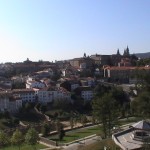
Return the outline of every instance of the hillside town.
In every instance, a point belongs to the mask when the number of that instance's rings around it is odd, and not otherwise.
[[[137,79],[135,75],[138,69],[140,72],[145,70],[149,73],[150,69],[149,65],[136,67],[135,63],[139,59],[135,56],[130,56],[128,46],[124,51],[123,55],[120,54],[119,49],[116,54],[110,55],[101,55],[97,54],[89,56],[87,56],[84,52],[84,56],[80,58],[76,58],[68,60],[63,61],[49,62],[41,61],[37,62],[33,62],[28,59],[28,57],[26,61],[18,63],[10,63],[0,64],[0,91],[1,99],[0,110],[2,111],[7,110],[11,112],[17,111],[21,107],[23,103],[30,102],[38,102],[45,105],[57,99],[63,99],[74,102],[71,96],[72,92],[84,99],[84,101],[88,101],[92,100],[94,93],[93,88],[100,82],[106,82],[118,84],[133,84],[137,83]]]
[[[112,115],[111,108],[114,112],[115,108],[119,109],[118,118],[122,119],[135,116],[133,110],[135,109],[134,100],[140,92],[137,86],[141,86],[146,81],[140,76],[150,74],[150,61],[145,61],[132,54],[131,56],[128,46],[124,51],[123,55],[120,54],[119,49],[117,50],[116,54],[108,55],[92,54],[94,55],[88,56],[85,52],[81,58],[75,58],[67,60],[51,62],[40,60],[37,62],[33,62],[28,58],[23,62],[14,63],[10,62],[0,64],[0,109],[2,118],[10,119],[15,118],[15,122],[10,124],[7,119],[5,124],[9,124],[10,127],[1,127],[7,132],[13,132],[16,127],[22,130],[23,128],[27,129],[32,125],[40,134],[41,128],[45,130],[43,134],[44,138],[51,133],[46,130],[47,126],[42,127],[42,121],[51,128],[52,135],[60,131],[91,125],[99,124],[99,115],[94,117],[95,110],[97,110],[104,104],[95,105],[95,101],[99,103],[98,98],[105,97],[104,99],[107,99],[111,106],[109,114]],[[100,137],[105,138],[111,134],[109,130],[112,126]],[[118,102],[113,110],[113,104],[111,99],[116,99]],[[61,146],[56,142],[49,142],[54,146]],[[114,141],[121,135],[113,135]],[[122,143],[114,142],[123,149]],[[44,143],[48,143],[41,137],[40,141]],[[57,125],[58,123],[62,125],[60,130]],[[103,113],[105,114],[109,106],[107,104],[107,107]],[[109,124],[114,124],[113,119]],[[111,92],[111,96],[105,94]],[[130,146],[126,146],[129,150]],[[135,145],[131,145],[136,147]]]
[[[124,51],[123,55],[120,54],[119,50],[117,50],[117,53],[112,55],[101,55],[97,54],[89,56],[86,56],[86,53],[84,53],[83,57],[63,61],[49,62],[41,61],[37,62],[33,62],[28,59],[28,57],[26,61],[18,63],[11,63],[0,64],[0,92],[1,98],[0,111],[8,110],[10,112],[15,112],[19,110],[23,103],[30,102],[34,102],[38,103],[45,104],[52,102],[59,99],[64,99],[73,103],[73,100],[71,96],[73,92],[77,95],[84,99],[84,101],[90,101],[93,99],[94,93],[93,89],[98,83],[102,82],[106,82],[116,84],[134,84],[138,82],[136,76],[135,76],[137,71],[143,72],[145,71],[150,72],[150,68],[148,64],[144,66],[137,66],[136,63],[139,59],[134,55],[129,55],[129,48],[127,47]]]

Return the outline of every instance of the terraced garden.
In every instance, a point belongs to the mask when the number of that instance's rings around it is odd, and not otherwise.
[[[56,135],[47,137],[49,138],[49,139],[60,142],[61,143],[65,143],[72,142],[72,141],[87,137],[88,136],[90,136],[96,134],[101,134],[102,132],[102,127],[98,126],[93,126],[95,127],[89,127],[82,129],[77,129],[70,131],[66,132],[65,135],[65,136],[62,141],[58,141],[58,136]]]

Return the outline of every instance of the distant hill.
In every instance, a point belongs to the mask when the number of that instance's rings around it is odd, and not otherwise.
[[[145,52],[147,53],[137,53],[133,55],[135,55],[139,58],[143,58],[141,59],[146,58],[150,58],[150,52]]]

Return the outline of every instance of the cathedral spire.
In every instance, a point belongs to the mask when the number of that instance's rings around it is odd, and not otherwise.
[[[117,55],[120,55],[120,52],[118,48],[117,53]]]

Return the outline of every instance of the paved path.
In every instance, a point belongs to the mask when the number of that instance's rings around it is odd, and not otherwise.
[[[47,146],[47,148],[41,149],[39,150],[46,150],[57,149],[58,147],[50,145],[40,141],[39,143],[43,145]]]
[[[66,150],[78,150],[79,147],[85,147],[83,146],[87,145],[97,142],[95,141],[99,141],[102,139],[98,136],[94,136],[96,137],[93,137],[89,139],[85,139],[85,141],[83,138],[83,140],[72,144],[68,146],[64,146],[63,149]]]

